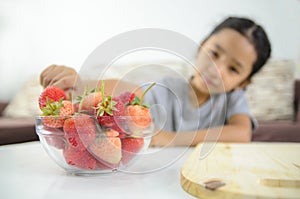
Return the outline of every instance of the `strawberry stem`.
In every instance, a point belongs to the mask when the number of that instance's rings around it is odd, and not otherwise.
[[[104,80],[102,80],[101,89],[102,98],[102,102],[106,103],[105,102],[104,86]]]
[[[84,90],[83,94],[80,98],[80,100],[78,108],[78,113],[82,112],[81,111],[84,99],[88,94],[89,92],[88,93],[89,88],[88,90],[88,85],[87,85],[85,90]]]
[[[143,93],[140,99],[140,100],[142,103],[145,95],[156,83],[155,82],[151,84]]]
[[[103,116],[105,113],[112,116],[113,115],[113,111],[116,110],[115,106],[117,103],[117,102],[113,100],[112,96],[110,96],[110,95],[106,97],[105,94],[104,89],[104,81],[102,80],[101,90],[102,98],[102,102],[100,102],[97,106],[97,113],[96,111],[97,116]]]

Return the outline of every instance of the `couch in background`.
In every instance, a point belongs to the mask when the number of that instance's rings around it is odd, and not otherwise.
[[[293,107],[293,116],[292,120],[282,121],[276,121],[278,120],[270,121],[258,121],[259,125],[258,129],[254,132],[252,137],[252,141],[263,141],[270,142],[268,141],[277,142],[300,142],[300,87],[300,80],[296,80],[294,90],[295,90],[294,94]]]
[[[300,142],[300,80],[295,79],[295,64],[288,60],[270,60],[267,64],[253,79],[253,83],[247,88],[246,92],[251,110],[258,121],[259,125],[258,129],[253,134],[252,141],[281,142]],[[27,82],[21,90],[11,102],[4,102],[0,103],[0,145],[39,140],[35,132],[35,123],[34,116],[40,114],[37,105],[38,96],[42,89],[38,84],[36,77]],[[147,82],[149,78],[156,76],[158,78],[162,75],[182,75],[187,76],[191,74],[190,67],[185,64],[176,64],[172,63],[165,63],[166,66],[171,65],[173,69],[170,71],[168,67],[163,67],[161,64],[153,66],[149,64],[142,66],[138,64],[112,68],[103,76],[110,78],[117,78],[121,77],[126,80],[136,83]],[[145,73],[145,69],[148,75],[139,75]]]
[[[33,117],[23,118],[13,118],[1,116],[8,103],[2,103],[4,102],[0,103],[0,145],[18,143],[32,141],[38,140],[38,137],[35,132],[35,122]]]

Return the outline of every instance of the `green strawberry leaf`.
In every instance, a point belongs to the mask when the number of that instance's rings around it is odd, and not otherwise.
[[[150,105],[146,103],[143,103],[145,94],[156,84],[155,82],[151,84],[143,93],[141,97],[142,98],[140,98],[136,96],[134,98],[131,102],[127,103],[126,106],[131,105],[137,105],[148,108],[150,107]]]
[[[48,100],[47,96],[46,98],[46,106],[42,108],[42,116],[58,116],[60,114],[60,110],[63,106],[63,102],[62,104],[63,99],[62,97],[59,101],[55,102],[54,100]]]
[[[94,93],[99,92],[99,88],[95,88],[91,90],[90,93]]]
[[[144,103],[142,106],[142,107],[149,108],[150,108],[150,104],[148,103]]]

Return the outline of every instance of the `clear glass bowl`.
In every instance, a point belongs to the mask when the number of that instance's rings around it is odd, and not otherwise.
[[[144,151],[148,148],[154,128],[153,122],[149,118],[125,116],[109,117],[96,117],[85,115],[77,115],[70,118],[60,118],[52,116],[36,116],[36,132],[44,149],[51,158],[61,167],[71,174],[80,175],[85,175],[107,173],[120,170],[128,170],[128,167],[134,165],[136,159],[143,155]],[[63,119],[63,127],[49,127],[49,122],[61,122]],[[141,125],[138,125],[139,121],[145,122]]]

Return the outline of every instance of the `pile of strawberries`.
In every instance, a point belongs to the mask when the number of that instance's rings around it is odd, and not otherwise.
[[[150,86],[143,94],[140,98],[133,93],[127,91],[116,97],[104,94],[104,85],[103,81],[101,91],[94,89],[90,91],[86,90],[82,96],[77,97],[77,101],[73,103],[71,100],[67,100],[66,94],[62,89],[55,87],[48,87],[40,94],[39,101],[39,106],[42,112],[41,117],[44,129],[50,132],[61,132],[51,134],[45,138],[48,144],[55,147],[63,150],[63,156],[68,164],[81,169],[88,169],[92,170],[99,169],[117,169],[121,164],[125,165],[137,155],[144,146],[143,130],[148,129],[152,122],[148,104],[143,104],[144,95],[153,87],[155,83]]]

